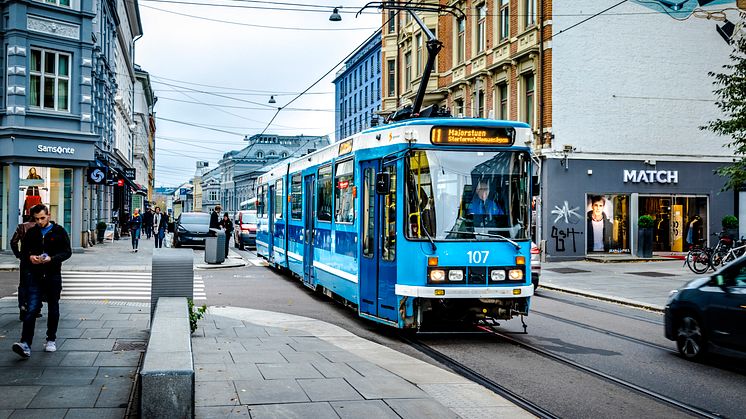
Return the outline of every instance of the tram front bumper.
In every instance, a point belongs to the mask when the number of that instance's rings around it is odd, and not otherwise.
[[[420,298],[432,298],[441,299],[445,298],[462,299],[498,299],[525,298],[533,295],[533,285],[517,286],[483,287],[485,286],[472,287],[432,286],[413,286],[396,284],[395,289],[395,294],[399,296],[404,296]]]

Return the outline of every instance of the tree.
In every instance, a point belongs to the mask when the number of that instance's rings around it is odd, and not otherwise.
[[[738,38],[733,44],[735,50],[729,55],[732,62],[723,66],[725,73],[716,73],[712,72],[708,74],[716,80],[712,83],[716,86],[714,93],[717,97],[716,105],[722,112],[724,116],[722,119],[716,119],[701,127],[702,130],[708,130],[720,135],[728,136],[731,140],[725,146],[734,150],[734,158],[733,163],[718,169],[715,173],[727,178],[724,188],[726,190],[737,190],[746,184],[746,36]]]

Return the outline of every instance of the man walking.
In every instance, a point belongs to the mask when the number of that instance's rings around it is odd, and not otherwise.
[[[149,206],[143,215],[143,228],[145,232],[147,239],[150,239],[152,233],[154,228],[154,214]]]
[[[18,290],[18,304],[20,312],[19,317],[23,322],[28,305],[26,287],[27,289],[26,278],[30,263],[27,259],[23,258],[19,246],[28,230],[34,227],[36,223],[32,221],[29,221],[18,225],[16,230],[11,239],[11,248],[14,254],[20,261],[19,272],[20,274]]]
[[[162,214],[160,207],[156,207],[153,216],[153,224],[155,239],[155,248],[162,248],[165,235],[166,231],[167,231],[169,218],[167,214]]]
[[[30,358],[36,320],[36,314],[40,311],[42,295],[46,296],[48,305],[47,332],[47,341],[45,345],[45,351],[50,352],[56,351],[56,334],[60,317],[59,308],[59,302],[62,285],[61,270],[62,262],[70,258],[72,254],[69,237],[64,228],[50,221],[47,206],[40,204],[31,208],[31,216],[37,225],[28,230],[21,244],[21,252],[22,258],[30,262],[27,278],[28,304],[27,310],[23,323],[21,341],[13,344],[12,350],[23,358]]]

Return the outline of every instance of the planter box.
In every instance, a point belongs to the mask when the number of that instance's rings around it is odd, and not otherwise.
[[[638,235],[637,256],[643,258],[652,258],[653,238],[653,228],[639,228],[638,231]]]

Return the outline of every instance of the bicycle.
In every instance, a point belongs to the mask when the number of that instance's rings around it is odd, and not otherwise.
[[[746,240],[742,239],[736,243],[733,247],[730,247],[725,255],[721,257],[720,264],[724,266],[732,262],[742,256],[746,251]]]
[[[714,252],[714,248],[696,246],[689,250],[685,259],[685,264],[692,272],[699,274],[705,274],[712,266],[712,256]]]

